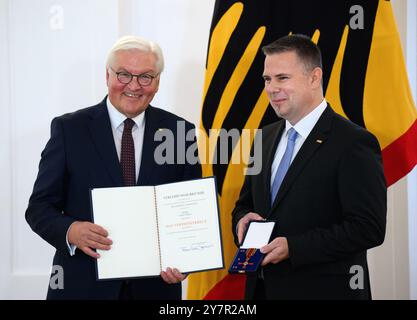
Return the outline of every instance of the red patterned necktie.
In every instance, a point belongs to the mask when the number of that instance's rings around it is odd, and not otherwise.
[[[123,179],[125,186],[133,186],[136,184],[135,157],[134,143],[132,135],[132,128],[135,123],[132,119],[128,118],[124,121],[124,126],[121,145],[121,154],[120,161],[122,169]]]

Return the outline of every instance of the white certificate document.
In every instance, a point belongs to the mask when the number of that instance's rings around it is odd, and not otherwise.
[[[194,180],[183,182],[179,184],[175,183],[157,186],[156,191],[157,198],[162,269],[164,270],[168,267],[176,266],[181,272],[191,272],[200,270],[215,269],[223,265],[221,245],[219,216],[217,213],[217,196],[214,177],[209,179]]]
[[[154,186],[146,186],[107,188],[99,188],[91,190],[92,207],[94,223],[100,225],[108,231],[113,244],[109,251],[96,250],[102,255],[97,261],[97,279],[131,278],[159,276],[161,271],[169,267],[176,268],[185,273],[207,270],[219,269],[224,267],[216,187],[214,177],[206,178]]]

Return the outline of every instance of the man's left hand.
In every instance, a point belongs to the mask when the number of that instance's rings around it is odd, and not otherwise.
[[[268,263],[272,263],[276,264],[284,260],[289,258],[289,252],[287,239],[284,237],[277,237],[267,245],[261,248],[261,252],[265,254],[265,256],[262,262],[262,266],[264,266],[268,264]]]
[[[161,271],[161,276],[164,281],[170,284],[174,284],[182,281],[188,276],[181,273],[180,273],[178,269],[174,268],[173,269],[168,267],[166,271]]]

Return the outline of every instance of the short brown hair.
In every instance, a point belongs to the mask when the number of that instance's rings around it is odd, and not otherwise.
[[[317,67],[322,68],[322,59],[321,52],[318,46],[308,37],[304,35],[300,34],[295,34],[282,37],[267,45],[261,48],[265,55],[269,55],[293,51],[304,64],[306,69],[310,71]]]

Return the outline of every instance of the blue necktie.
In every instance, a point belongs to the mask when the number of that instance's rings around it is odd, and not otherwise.
[[[276,196],[283,180],[288,170],[289,166],[290,166],[296,140],[298,136],[297,132],[294,128],[290,128],[288,132],[288,139],[286,149],[278,168],[272,185],[271,192],[271,207],[274,202]]]

